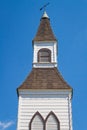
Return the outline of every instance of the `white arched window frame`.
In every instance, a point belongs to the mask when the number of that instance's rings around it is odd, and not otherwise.
[[[40,113],[38,112],[36,112],[33,116],[30,122],[29,126],[29,130],[44,130],[44,120]]]
[[[56,115],[51,111],[46,118],[45,123],[45,130],[60,130],[60,124],[58,119]]]
[[[56,115],[51,111],[47,116],[45,120],[44,119],[40,113],[38,112],[35,113],[32,118],[29,124],[29,130],[60,130],[60,123]]]

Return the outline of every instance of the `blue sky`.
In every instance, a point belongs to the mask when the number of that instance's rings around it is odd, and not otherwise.
[[[32,40],[34,37],[36,33],[43,11],[39,11],[40,7],[42,7],[45,3],[50,2],[50,4],[47,8],[47,12],[50,18],[51,25],[56,36],[59,42],[58,43],[58,67],[65,80],[73,87],[73,99],[72,103],[73,113],[73,129],[76,130],[85,130],[87,127],[87,100],[86,102],[87,96],[87,0],[48,0],[50,1],[44,0],[1,0],[0,3],[0,130],[16,130],[17,121],[18,97],[17,99],[16,89],[24,80],[31,70],[32,68],[32,56],[33,52],[32,45]]]

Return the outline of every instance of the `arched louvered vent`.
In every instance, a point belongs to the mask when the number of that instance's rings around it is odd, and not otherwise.
[[[60,130],[60,126],[59,121],[55,114],[52,112],[50,112],[47,117],[45,122],[45,126],[46,130]]]
[[[29,125],[29,127],[30,125],[29,130],[44,130],[44,120],[40,113],[38,112],[36,112],[32,118]]]
[[[49,49],[43,48],[44,49],[40,49],[38,53],[38,62],[42,63],[41,62],[43,63],[44,62],[51,62],[51,51]]]
[[[60,124],[58,119],[56,115],[52,112],[49,113],[45,120],[43,118],[39,112],[36,112],[32,118],[29,125],[29,130],[60,130]]]

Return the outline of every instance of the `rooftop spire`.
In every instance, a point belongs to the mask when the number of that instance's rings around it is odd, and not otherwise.
[[[51,28],[49,17],[46,12],[45,10],[41,18],[40,24],[38,28],[37,32],[33,40],[33,42],[36,42],[40,41],[38,42],[43,41],[52,41],[50,42],[55,41],[57,41],[55,36],[54,35],[54,34]]]
[[[46,12],[46,7],[50,4],[48,3],[46,4],[42,7],[39,9],[41,10],[39,11],[44,10],[44,12],[42,18],[49,18]]]
[[[42,16],[42,18],[49,18],[49,17],[46,12],[45,10]]]

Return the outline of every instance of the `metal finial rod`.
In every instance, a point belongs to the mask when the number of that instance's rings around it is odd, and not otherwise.
[[[41,6],[40,11],[44,9],[45,12],[46,8],[50,3],[45,4],[42,8]]]

